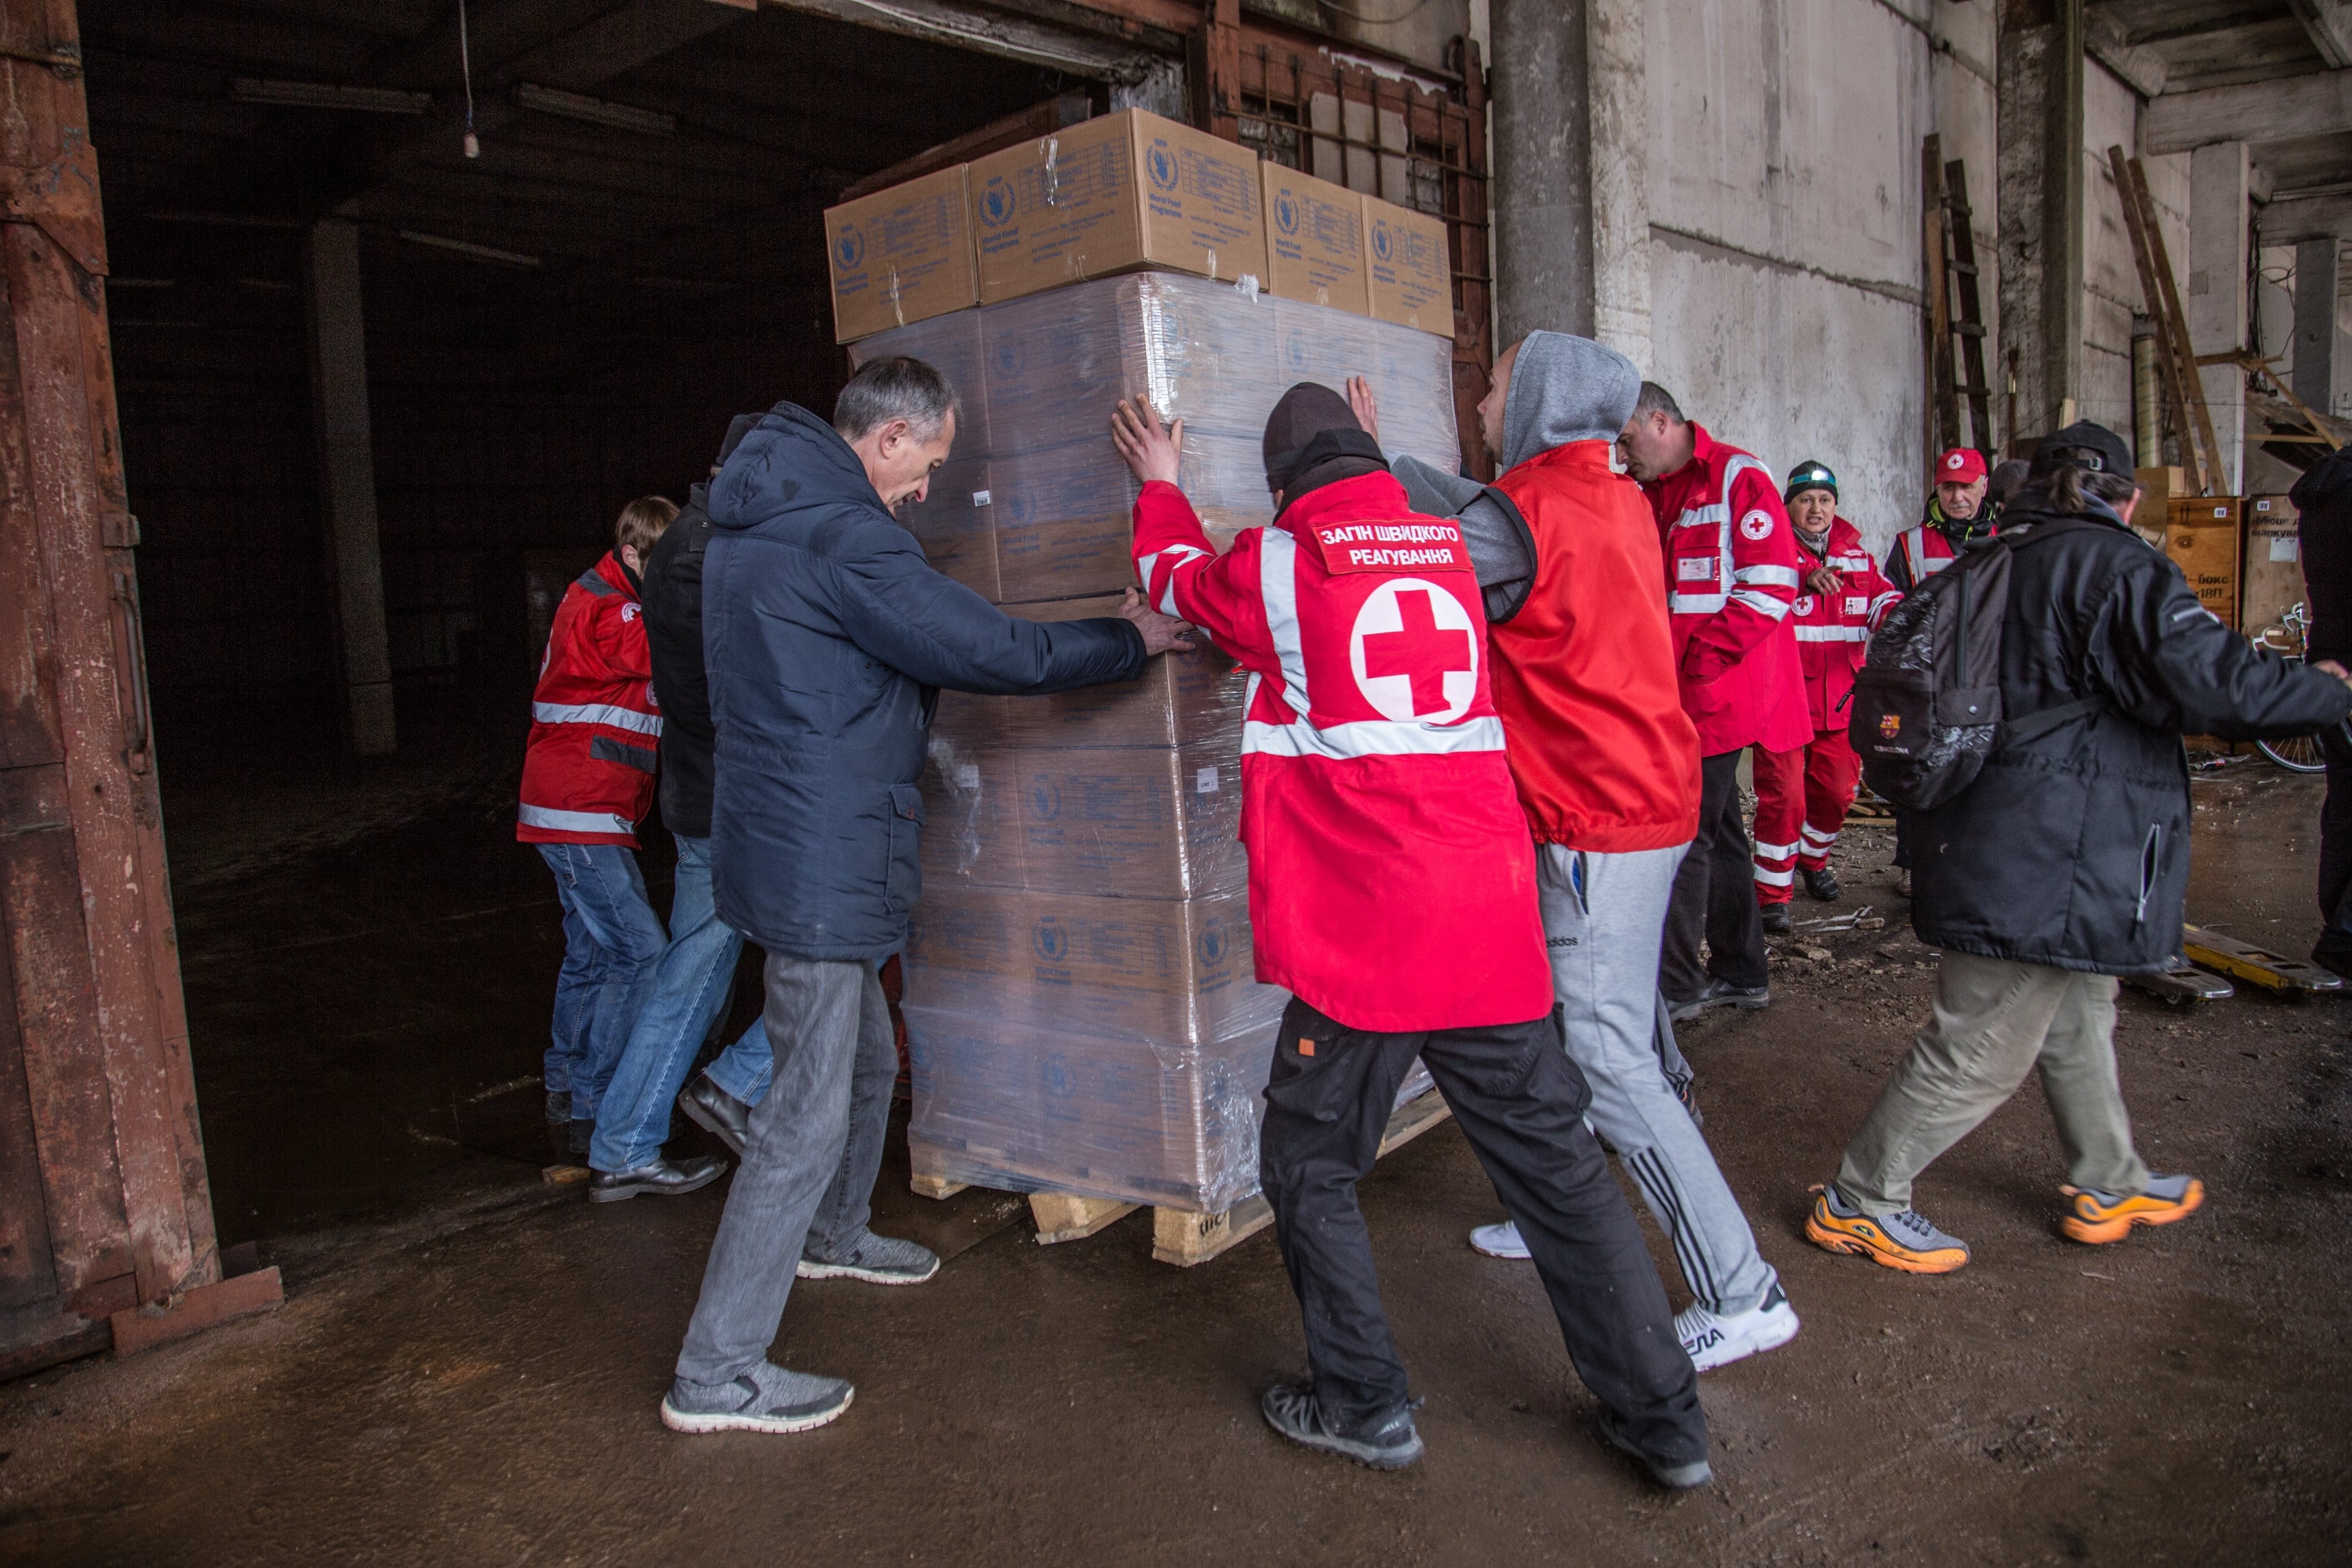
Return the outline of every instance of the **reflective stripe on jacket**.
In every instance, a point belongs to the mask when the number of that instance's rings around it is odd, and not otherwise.
[[[1888,610],[1902,598],[1864,549],[1857,528],[1841,516],[1832,519],[1822,555],[1816,557],[1798,535],[1805,560],[1791,615],[1805,685],[1808,713],[1815,731],[1844,729],[1855,673],[1864,664],[1869,635]],[[1801,580],[1824,564],[1841,574],[1841,581],[1835,592],[1819,595]]]
[[[1714,756],[1759,743],[1774,751],[1801,746],[1811,738],[1795,643],[1787,617],[1798,588],[1798,549],[1774,480],[1760,460],[1717,441],[1693,422],[1694,458],[1674,473],[1643,486],[1663,540],[1668,600],[1682,705],[1696,727],[1702,755]]]
[[[1553,991],[1535,894],[1533,849],[1504,755],[1504,727],[1490,701],[1482,600],[1456,524],[1412,513],[1397,481],[1384,471],[1329,484],[1301,497],[1271,526],[1242,531],[1227,552],[1216,554],[1183,492],[1163,482],[1146,485],[1135,506],[1134,555],[1150,601],[1197,624],[1251,673],[1242,741],[1243,812],[1256,975],[1354,1030],[1399,1032],[1528,1021],[1550,1009]]]
[[[1523,605],[1507,622],[1488,626],[1494,702],[1504,721],[1512,773],[1536,840],[1592,852],[1628,852],[1686,844],[1696,836],[1700,780],[1697,733],[1680,703],[1669,617],[1652,590],[1662,570],[1657,530],[1637,486],[1610,468],[1608,442],[1574,442],[1538,453],[1495,482],[1524,516],[1534,545],[1535,576]]]
[[[650,660],[639,600],[617,555],[610,552],[568,588],[554,618],[532,704],[532,718],[521,782],[517,838],[530,842],[636,843],[635,830],[654,796],[662,720],[651,685]]]

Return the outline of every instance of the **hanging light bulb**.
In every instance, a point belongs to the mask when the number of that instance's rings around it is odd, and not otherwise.
[[[465,0],[459,0],[458,6],[460,28],[461,66],[466,100],[466,118],[462,142],[464,156],[469,160],[479,159],[480,145],[473,125],[474,110],[470,75],[469,40]]]
[[[465,132],[463,138],[464,155],[468,159],[478,159],[480,154],[480,146],[478,135],[469,128]]]

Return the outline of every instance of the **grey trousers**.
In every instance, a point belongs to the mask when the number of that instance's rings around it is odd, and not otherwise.
[[[1658,969],[1663,921],[1685,846],[1625,853],[1595,853],[1541,844],[1538,862],[1538,889],[1558,1002],[1562,1011],[1568,1051],[1591,1088],[1588,1119],[1633,1176],[1671,1241],[1687,1285],[1699,1303],[1719,1315],[1734,1315],[1760,1306],[1777,1281],[1703,1137],[1667,1082],[1656,1025]]]
[[[763,1360],[776,1335],[801,1257],[835,1258],[852,1253],[865,1234],[885,1139],[897,1059],[893,1034],[875,966],[869,963],[814,961],[772,955],[766,959],[764,1027],[774,1051],[772,1087],[751,1114],[747,1144],[707,1263],[701,1291],[676,1369],[680,1379],[709,1385],[727,1383]]]
[[[2005,1103],[2038,1065],[2074,1185],[2129,1197],[2146,1189],[2149,1175],[2134,1150],[2128,1119],[2120,1093],[2113,1049],[2116,978],[1947,950],[1941,956],[1931,1016],[1844,1154],[1835,1183],[1842,1196],[1867,1214],[1888,1214],[1909,1208],[1915,1176]]]

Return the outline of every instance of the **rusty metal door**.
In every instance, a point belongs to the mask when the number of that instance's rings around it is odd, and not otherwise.
[[[126,508],[106,315],[106,261],[95,154],[89,144],[75,8],[70,0],[0,0],[0,72],[9,112],[0,116],[0,1376],[108,1343],[112,1313],[174,1314],[220,1279],[173,935],[139,615],[135,522]]]

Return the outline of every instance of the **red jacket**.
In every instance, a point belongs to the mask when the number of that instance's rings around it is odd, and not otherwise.
[[[662,722],[651,686],[650,655],[637,596],[617,556],[610,552],[570,586],[557,610],[533,698],[532,719],[522,777],[517,838],[526,842],[636,843],[635,825],[649,807],[656,783],[656,750]]]
[[[1695,838],[1699,802],[1700,757],[1696,730],[1680,705],[1669,616],[1653,590],[1663,570],[1656,529],[1638,487],[1610,469],[1608,442],[1574,442],[1539,453],[1507,472],[1496,484],[1518,507],[1532,533],[1537,572],[1525,604],[1508,622],[1488,627],[1494,702],[1503,719],[1512,775],[1537,841],[1597,852],[1626,852],[1686,844]]]
[[[1695,456],[1676,472],[1642,486],[1664,543],[1666,582],[1682,703],[1696,727],[1701,754],[1711,757],[1755,744],[1778,752],[1806,745],[1814,733],[1805,715],[1801,672],[1787,614],[1798,587],[1798,549],[1774,479],[1758,458],[1714,440],[1694,422]]]
[[[1162,482],[1146,485],[1135,506],[1134,556],[1150,602],[1201,627],[1251,673],[1242,743],[1243,821],[1256,973],[1354,1030],[1397,1032],[1522,1022],[1545,1016],[1554,999],[1535,891],[1533,850],[1504,755],[1504,730],[1489,698],[1483,601],[1456,525],[1412,513],[1399,482],[1383,472],[1333,483],[1303,496],[1269,527],[1244,530],[1218,556],[1181,490]]]
[[[1902,596],[1866,553],[1857,528],[1841,516],[1833,517],[1822,555],[1816,558],[1798,535],[1803,557],[1800,590],[1790,612],[1805,681],[1808,712],[1815,731],[1845,730],[1855,672],[1864,664],[1868,638],[1885,614]],[[1842,580],[1836,593],[1815,594],[1801,580],[1822,564],[1838,570]]]

